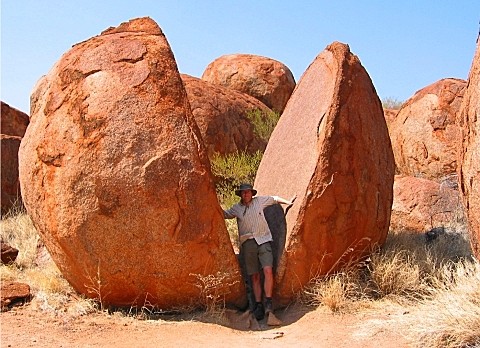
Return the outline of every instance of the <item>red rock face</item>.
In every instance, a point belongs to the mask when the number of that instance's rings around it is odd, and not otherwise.
[[[264,151],[267,141],[260,138],[254,131],[254,124],[248,119],[247,114],[253,110],[260,110],[265,113],[272,112],[268,107],[256,99],[246,94],[238,92],[234,90],[214,85],[203,80],[183,74],[181,76],[184,83],[188,98],[195,120],[199,127],[203,142],[210,158],[214,153],[227,154],[239,151],[244,151],[252,153],[258,150]]]
[[[391,124],[392,124],[395,119],[397,114],[399,110],[389,109],[384,109],[384,115],[386,123],[390,133]]]
[[[30,290],[30,286],[27,284],[15,282],[6,282],[2,281],[1,285],[0,294],[0,306],[2,310],[6,310],[11,305],[18,301],[22,301],[24,302],[30,300],[31,294]]]
[[[202,79],[211,83],[230,88],[249,95],[256,98],[273,110],[282,113],[289,98],[295,87],[295,81],[292,73],[284,64],[270,58],[260,56],[245,54],[234,54],[221,56],[208,65],[203,74]]]
[[[1,209],[2,215],[7,213],[14,205],[21,205],[21,197],[18,166],[18,152],[22,138],[17,136],[13,136],[1,134],[0,136],[1,156]]]
[[[461,202],[459,191],[451,187],[448,182],[438,183],[434,181],[426,179],[406,176],[396,176],[394,184],[394,196],[390,228],[394,231],[402,231],[418,233],[423,233],[437,227],[443,227],[450,231],[457,231],[464,230],[464,214]],[[456,182],[455,178],[452,182]]]
[[[460,186],[464,199],[463,198],[468,220],[470,239],[473,251],[477,258],[480,258],[480,156],[480,84],[480,41],[477,40],[477,46],[469,76],[467,89],[464,96],[460,114],[463,137],[462,135],[463,143],[459,158],[460,158],[459,174]]]
[[[18,151],[21,140],[25,132],[29,122],[29,117],[24,113],[10,106],[2,101],[1,104],[1,133],[0,137],[1,149],[1,209],[2,215],[8,212],[13,206],[22,204],[18,172]]]
[[[21,137],[25,134],[26,129],[29,123],[29,119],[28,115],[16,109],[1,101],[1,134],[3,134]]]
[[[227,303],[245,303],[245,295],[239,267],[225,227],[222,211],[218,203],[207,159],[170,46],[158,25],[148,17],[130,21],[79,44],[63,55],[48,74],[38,82],[32,96],[32,118],[20,149],[20,181],[26,208],[54,260],[65,277],[77,291],[93,298],[100,298],[103,303],[121,306],[148,305],[164,308],[177,308],[202,301],[199,276],[228,274],[220,291]]]
[[[270,139],[257,174],[255,185],[260,194],[275,194],[288,198],[297,195],[297,200],[286,216],[287,227],[285,249],[280,248],[279,263],[276,274],[276,297],[280,303],[288,303],[312,278],[338,269],[343,263],[368,253],[373,246],[384,243],[388,231],[393,195],[394,160],[382,107],[369,76],[356,56],[351,54],[347,45],[335,42],[319,54],[303,75]]]
[[[457,162],[458,150],[461,139],[460,129],[457,122],[457,116],[466,86],[466,81],[457,79],[443,79],[419,91],[404,104],[389,127],[396,164],[400,174],[411,176],[421,176],[428,179],[436,180],[456,172],[457,168]]]
[[[13,263],[16,259],[18,255],[19,250],[10,246],[10,245],[2,241],[0,241],[1,261],[2,264],[8,264]]]

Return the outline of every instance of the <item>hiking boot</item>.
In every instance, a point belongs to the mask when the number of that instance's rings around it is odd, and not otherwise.
[[[255,308],[253,312],[255,317],[257,320],[261,320],[264,319],[265,315],[265,313],[263,305],[260,301],[258,304],[257,302]]]
[[[271,299],[267,298],[265,304],[265,313],[269,313],[273,312],[273,308],[272,301]]]

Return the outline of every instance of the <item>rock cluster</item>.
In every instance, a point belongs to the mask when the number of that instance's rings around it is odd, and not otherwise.
[[[269,58],[242,54],[223,56],[208,65],[201,79],[179,73],[173,53],[160,27],[150,18],[138,18],[109,29],[69,49],[35,87],[31,97],[31,119],[2,103],[2,142],[2,213],[9,194],[18,195],[18,175],[25,207],[51,255],[64,276],[78,292],[116,306],[155,306],[167,310],[206,302],[214,297],[238,307],[246,306],[246,294],[239,264],[230,242],[210,171],[209,156],[266,149],[254,184],[260,194],[298,198],[288,213],[276,205],[265,211],[275,239],[276,301],[286,305],[314,278],[334,271],[368,254],[385,241],[389,228],[426,231],[459,217],[447,214],[458,205],[459,191],[441,183],[458,172],[474,251],[480,255],[479,115],[480,54],[478,46],[468,81],[447,78],[418,91],[399,111],[383,110],[369,75],[347,45],[335,41],[317,56],[297,84],[287,66]],[[284,112],[268,143],[255,134],[255,126],[246,114],[251,110]],[[26,287],[11,285],[26,294]],[[400,175],[394,178],[395,164]],[[19,147],[19,164],[15,163]]]

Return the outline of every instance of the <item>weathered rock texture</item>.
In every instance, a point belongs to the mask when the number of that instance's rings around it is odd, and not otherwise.
[[[201,277],[209,275],[224,277],[224,287],[217,289],[228,303],[244,303],[245,296],[239,267],[231,245],[212,181],[208,162],[170,46],[158,25],[148,17],[130,21],[79,44],[63,55],[48,74],[39,81],[33,93],[31,122],[20,147],[20,179],[25,206],[54,260],[65,277],[77,291],[100,299],[104,304],[123,305],[149,305],[164,308],[175,308],[198,303],[209,294],[201,294]]]
[[[29,119],[28,115],[17,109],[10,106],[6,102],[1,101],[1,134],[3,134],[21,137],[25,134],[26,129],[29,123]]]
[[[384,115],[387,125],[387,127],[395,120],[396,116],[397,115],[399,110],[391,109],[384,109]]]
[[[255,126],[247,116],[248,114],[257,110],[265,114],[273,112],[260,101],[246,94],[207,82],[197,78],[183,74],[181,76],[184,83],[190,105],[196,122],[199,127],[203,142],[210,158],[216,153],[223,154],[229,154],[238,151],[244,151],[252,153],[258,150],[264,151],[268,141],[255,134]]]
[[[2,311],[7,310],[9,306],[10,306],[20,301],[23,302],[30,300],[31,296],[30,287],[28,284],[15,282],[6,282],[2,281],[1,285],[0,296],[0,307]]]
[[[476,257],[480,259],[480,86],[480,40],[477,40],[477,46],[471,69],[469,74],[468,85],[461,108],[460,117],[462,126],[463,140],[462,148],[460,152],[459,179],[465,207],[468,220],[471,245]]]
[[[438,81],[420,90],[404,104],[389,127],[398,173],[409,176],[421,176],[428,179],[437,180],[445,176],[456,172],[458,151],[461,140],[460,128],[457,121],[458,114],[466,86],[466,81],[458,79],[449,78]]]
[[[282,63],[270,58],[255,55],[245,54],[233,54],[221,56],[209,64],[202,75],[202,79],[211,83],[234,89],[240,92],[245,93],[256,98],[273,110],[282,113],[289,98],[295,87],[295,80],[289,68]]]
[[[393,195],[394,160],[382,107],[371,80],[357,57],[351,53],[347,45],[335,42],[319,54],[303,75],[270,139],[258,171],[255,184],[259,194],[276,194],[288,198],[297,195],[297,200],[286,216],[287,225],[285,251],[279,244],[279,263],[276,273],[276,295],[280,303],[288,303],[296,293],[314,277],[336,270],[345,262],[368,253],[373,246],[384,243],[388,231]]]
[[[9,264],[14,262],[18,256],[19,250],[2,241],[0,241],[1,259],[1,263],[4,264]]]
[[[441,227],[448,231],[461,232],[465,230],[464,225],[464,214],[460,195],[459,191],[451,187],[447,181],[440,183],[428,179],[406,176],[396,176],[394,184],[394,195],[390,228],[394,231],[401,231],[419,233],[427,232],[434,228]]]
[[[18,173],[18,151],[21,140],[25,132],[29,122],[29,117],[24,113],[10,106],[2,101],[1,104],[1,133],[0,137],[1,155],[1,211],[2,215],[8,212],[14,206],[18,206],[22,205]]]
[[[18,158],[18,153],[22,137],[0,134],[1,167],[1,211],[2,215],[8,213],[12,207],[21,205],[21,197],[18,166],[19,163]]]
[[[395,119],[397,114],[399,110],[389,109],[383,109],[384,113],[385,120],[390,133],[390,129],[391,125]]]

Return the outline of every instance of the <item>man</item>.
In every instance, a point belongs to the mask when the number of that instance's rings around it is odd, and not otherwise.
[[[272,302],[272,298],[274,285],[273,264],[273,256],[271,244],[273,238],[264,215],[264,208],[277,203],[284,204],[291,207],[295,199],[295,196],[289,201],[277,196],[264,196],[254,197],[258,192],[249,184],[241,184],[235,192],[237,196],[241,198],[240,202],[234,205],[229,209],[224,211],[224,218],[229,219],[236,218],[238,226],[239,240],[241,247],[241,253],[244,257],[246,272],[250,278],[255,299],[254,314],[258,321],[263,319],[266,313],[271,313],[273,309]],[[261,269],[263,269],[264,279],[263,287],[265,294],[265,310],[262,301]]]

